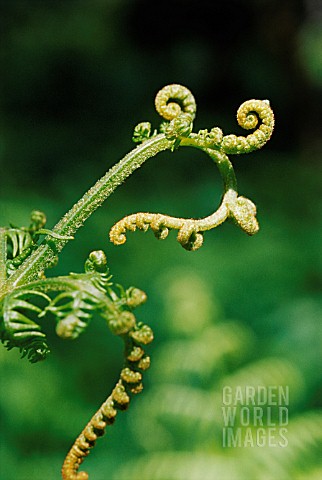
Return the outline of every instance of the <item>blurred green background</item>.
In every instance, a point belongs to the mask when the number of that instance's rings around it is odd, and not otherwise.
[[[322,168],[322,2],[318,0],[249,0],[209,1],[87,0],[50,1],[0,0],[1,116],[0,141],[0,225],[28,225],[31,209],[45,210],[50,229],[60,217],[106,170],[132,148],[132,129],[140,121],[151,121],[156,128],[160,122],[153,106],[155,92],[168,83],[181,83],[191,89],[199,105],[194,130],[219,126],[227,133],[240,132],[234,117],[239,104],[250,98],[269,99],[276,116],[276,131],[262,151],[233,158],[240,193],[256,201],[261,232],[251,239],[228,223],[206,235],[204,248],[194,253],[183,251],[172,234],[165,242],[157,242],[151,233],[130,234],[126,245],[117,248],[108,243],[108,230],[121,216],[138,211],[158,211],[181,216],[204,216],[216,209],[222,189],[217,170],[200,151],[185,149],[174,154],[160,154],[129,179],[88,222],[67,247],[50,276],[82,270],[84,260],[92,249],[105,249],[116,282],[137,286],[148,292],[149,300],[137,315],[155,330],[155,342],[151,347],[152,365],[146,376],[144,393],[134,400],[128,413],[119,415],[116,424],[99,443],[84,465],[93,480],[117,479],[122,480],[277,480],[316,480],[322,478],[322,380],[321,375],[322,321]],[[53,352],[46,363],[31,365],[16,352],[0,348],[1,391],[0,396],[0,480],[60,479],[60,466],[70,445],[113,386],[121,365],[121,345],[98,318],[80,339],[71,344],[56,338],[53,325],[45,325]],[[226,385],[289,385],[290,391],[288,448],[222,448],[222,388]]]

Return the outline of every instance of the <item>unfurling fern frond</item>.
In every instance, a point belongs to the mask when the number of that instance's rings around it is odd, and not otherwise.
[[[56,330],[57,335],[66,339],[75,339],[85,330],[90,320],[97,305],[97,301],[94,296],[86,295],[83,291],[75,290],[76,291],[64,292],[56,296],[44,310],[41,315],[42,316],[49,312],[55,316],[57,321]]]
[[[126,290],[118,285],[118,294],[113,290],[105,253],[101,251],[93,251],[85,262],[85,273],[72,273],[68,276],[48,278],[33,282],[26,286],[20,287],[4,298],[2,309],[3,322],[0,322],[0,339],[9,349],[17,347],[33,362],[43,359],[49,351],[46,341],[46,337],[38,324],[39,319],[49,314],[53,316],[57,322],[56,333],[64,339],[75,339],[86,329],[95,311],[106,320],[112,333],[119,335],[125,334],[135,325],[135,317],[131,311],[146,300],[146,294],[139,289],[132,287]]]
[[[89,475],[85,472],[78,472],[79,467],[94,445],[97,439],[104,435],[106,426],[111,425],[115,420],[118,411],[126,410],[129,406],[131,394],[136,394],[141,392],[143,388],[142,381],[143,372],[150,367],[150,359],[145,353],[144,346],[153,341],[153,332],[147,325],[137,324],[134,316],[131,312],[126,312],[131,314],[134,322],[127,332],[123,330],[118,333],[123,337],[125,346],[124,353],[124,364],[118,381],[112,392],[94,415],[76,440],[65,459],[62,469],[62,476],[64,480],[87,480]]]
[[[26,259],[37,249],[38,245],[39,235],[45,235],[60,240],[72,239],[73,237],[58,234],[48,229],[43,228],[46,223],[46,215],[42,212],[37,210],[31,211],[30,223],[29,227],[18,227],[11,225],[10,229],[6,227],[0,229],[0,282],[13,275]]]
[[[8,228],[6,231],[7,240],[8,244],[8,252],[9,256],[13,259],[20,255],[26,248],[30,247],[33,241],[31,235],[29,231],[17,228]]]
[[[158,92],[155,101],[156,110],[167,123],[162,125],[162,135],[171,143],[167,148],[173,151],[182,146],[198,148],[204,151],[216,163],[223,180],[224,190],[221,204],[215,212],[202,219],[180,218],[158,213],[140,212],[126,216],[114,225],[110,231],[110,241],[116,245],[123,245],[126,240],[126,232],[138,229],[146,231],[150,228],[158,239],[165,239],[171,229],[178,230],[177,240],[186,250],[193,251],[198,250],[203,244],[203,233],[222,224],[226,219],[231,219],[244,231],[251,236],[258,232],[259,227],[256,217],[256,207],[252,201],[238,194],[234,168],[226,154],[237,154],[248,153],[263,147],[270,138],[274,128],[274,115],[267,100],[250,100],[243,103],[238,110],[237,117],[239,125],[246,129],[253,129],[253,132],[245,137],[232,134],[224,135],[220,127],[215,127],[210,130],[205,129],[193,134],[193,123],[196,112],[196,103],[192,94],[187,88],[177,84],[173,84],[165,87]],[[144,122],[137,125],[134,135],[134,141],[142,142],[142,147],[146,146],[151,139],[151,124]],[[152,154],[154,155],[159,152],[155,150]]]
[[[34,244],[32,235],[27,229],[21,228],[15,228],[13,227],[4,229],[5,239],[5,243],[4,247],[6,251],[1,254],[5,256],[6,270],[6,274],[8,277],[11,276],[22,263],[30,254],[32,252],[32,248]]]
[[[46,215],[39,211],[32,211],[30,227],[0,228],[0,339],[9,349],[17,346],[32,363],[43,359],[49,351],[45,335],[36,321],[48,314],[54,316],[57,322],[56,332],[63,338],[75,339],[85,330],[94,313],[103,317],[112,333],[121,337],[125,344],[124,366],[117,383],[111,394],[81,433],[65,460],[62,471],[64,480],[86,480],[89,476],[84,472],[78,473],[78,468],[98,437],[103,435],[105,426],[113,422],[118,410],[124,410],[129,404],[131,394],[139,393],[142,389],[142,373],[149,367],[150,361],[143,348],[153,340],[152,330],[146,325],[137,322],[132,310],[147,300],[144,292],[132,287],[126,290],[119,286],[113,289],[104,251],[93,251],[86,260],[84,273],[51,278],[45,278],[45,271],[54,265],[62,249],[84,223],[118,186],[147,160],[164,151],[174,151],[182,146],[197,148],[205,152],[216,164],[223,179],[223,191],[222,202],[216,210],[205,218],[197,219],[171,217],[163,214],[139,213],[126,217],[111,228],[110,239],[114,244],[121,245],[126,241],[126,231],[151,228],[157,238],[165,239],[171,229],[178,230],[177,240],[186,250],[197,251],[203,244],[204,232],[220,225],[227,219],[232,219],[246,234],[253,235],[258,231],[255,205],[249,200],[239,195],[233,167],[227,155],[247,153],[263,146],[270,138],[274,125],[274,116],[267,101],[253,100],[242,105],[238,111],[238,123],[247,129],[257,129],[245,137],[224,134],[219,127],[193,133],[193,123],[196,112],[196,102],[190,91],[181,85],[173,84],[165,87],[157,94],[155,101],[156,109],[163,119],[159,132],[153,129],[148,122],[142,122],[136,127],[133,138],[139,145],[112,168],[82,196],[51,230],[45,229]],[[46,236],[40,241],[40,235]]]
[[[43,309],[38,305],[39,301],[45,301],[47,304],[51,299],[44,293],[39,291],[26,288],[22,288],[7,296],[4,301],[3,308],[3,324],[1,328],[1,340],[9,350],[15,347],[19,348],[23,357],[27,357],[32,363],[45,359],[47,355],[50,351],[46,341],[46,336],[41,330],[40,326],[35,322],[35,318],[39,317]]]
[[[68,276],[43,279],[15,289],[11,294],[7,295],[1,305],[3,320],[0,324],[0,340],[10,349],[17,346],[32,363],[45,358],[49,350],[45,336],[36,320],[49,314],[53,315],[57,321],[56,332],[62,338],[75,339],[84,331],[95,311],[105,320],[111,332],[122,337],[125,344],[124,363],[119,379],[111,394],[96,413],[78,438],[67,456],[63,466],[62,475],[65,480],[88,479],[86,472],[77,473],[79,466],[99,436],[104,434],[105,427],[113,422],[118,410],[124,410],[128,407],[131,395],[143,391],[142,374],[150,366],[150,358],[145,354],[144,347],[153,340],[152,330],[146,325],[137,322],[132,310],[146,301],[146,293],[132,286],[126,290],[119,284],[117,293],[113,290],[105,253],[101,251],[93,251],[85,262],[85,273],[72,273]]]

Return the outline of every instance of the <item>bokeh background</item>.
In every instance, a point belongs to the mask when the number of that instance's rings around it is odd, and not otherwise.
[[[233,158],[240,193],[256,201],[261,232],[252,239],[228,223],[205,235],[205,246],[195,253],[182,250],[173,234],[165,241],[156,242],[151,232],[130,234],[126,245],[117,248],[108,243],[108,230],[121,216],[138,211],[158,211],[179,216],[207,216],[219,203],[222,188],[216,167],[200,152],[191,149],[159,155],[134,174],[89,221],[66,248],[50,276],[82,270],[84,261],[92,249],[105,249],[116,282],[137,286],[148,292],[149,300],[137,315],[155,330],[155,343],[151,346],[152,366],[146,376],[145,392],[134,400],[128,413],[119,415],[116,423],[99,443],[84,465],[93,480],[117,479],[122,480],[273,480],[317,480],[322,478],[322,383],[321,372],[322,330],[322,168],[322,0],[231,0],[227,1],[69,0],[0,0],[1,116],[0,141],[0,224],[28,225],[31,209],[45,210],[49,229],[104,172],[133,147],[131,138],[134,125],[149,120],[156,128],[160,122],[152,104],[157,91],[168,83],[182,83],[193,91],[199,105],[194,130],[221,126],[225,133],[241,132],[235,121],[235,110],[248,98],[269,99],[276,115],[276,130],[269,144],[260,152]],[[112,337],[101,320],[95,318],[85,335],[73,343],[56,338],[53,325],[44,325],[53,351],[45,363],[31,365],[16,352],[0,349],[1,390],[0,395],[0,478],[4,480],[59,479],[61,463],[72,442],[111,389],[121,366],[121,341]],[[291,388],[287,448],[222,448],[222,388],[226,385],[287,385]]]

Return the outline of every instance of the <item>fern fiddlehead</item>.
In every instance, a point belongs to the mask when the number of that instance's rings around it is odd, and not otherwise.
[[[224,183],[224,192],[221,204],[214,213],[202,219],[185,219],[161,214],[147,213],[137,213],[125,217],[114,225],[110,232],[110,240],[117,245],[125,244],[126,238],[126,232],[138,229],[146,231],[150,228],[158,239],[165,239],[171,229],[178,230],[177,240],[186,250],[197,250],[202,246],[204,232],[218,226],[229,217],[244,231],[250,235],[256,234],[259,228],[256,218],[256,208],[253,202],[237,193],[237,184],[232,164],[226,154],[238,154],[247,153],[260,148],[270,139],[274,126],[274,116],[268,101],[251,100],[242,104],[237,113],[237,120],[239,125],[246,129],[255,129],[260,118],[261,124],[253,133],[245,137],[230,134],[225,136],[220,128],[215,127],[210,130],[200,130],[198,134],[192,133],[193,121],[196,111],[196,106],[193,96],[186,88],[179,85],[170,85],[161,90],[156,97],[155,104],[158,112],[168,123],[162,127],[166,138],[173,142],[171,149],[175,149],[181,146],[188,146],[198,148],[208,154],[218,167]],[[141,140],[145,142],[147,138],[142,135]],[[145,128],[145,134],[152,131]]]
[[[130,397],[141,392],[143,388],[142,379],[143,372],[150,367],[150,358],[145,353],[144,346],[150,343],[153,339],[153,334],[151,329],[146,325],[133,323],[129,328],[126,321],[118,334],[122,336],[124,343],[124,364],[118,381],[112,392],[91,419],[74,443],[71,449],[67,455],[62,468],[62,476],[64,480],[87,480],[89,475],[85,472],[77,472],[80,465],[88,454],[98,438],[104,435],[106,427],[114,422],[118,411],[124,410],[128,408],[130,401]],[[116,333],[113,326],[114,333]]]
[[[124,180],[143,164],[148,159],[155,156],[160,152],[167,150],[172,151],[181,146],[188,146],[201,149],[214,160],[219,169],[224,181],[224,190],[225,194],[229,189],[236,191],[236,181],[233,168],[228,158],[227,153],[237,154],[246,153],[261,147],[267,142],[271,135],[274,127],[274,115],[267,101],[251,100],[242,105],[238,112],[239,123],[246,128],[256,127],[257,116],[262,122],[256,131],[246,137],[240,137],[233,135],[223,136],[221,129],[217,127],[213,128],[210,132],[203,130],[196,134],[192,132],[192,124],[196,110],[194,98],[188,89],[176,84],[165,87],[157,96],[157,108],[164,117],[164,121],[160,128],[160,133],[154,132],[151,136],[151,128],[144,122],[144,126],[136,131],[136,140],[142,142],[104,175],[63,217],[47,235],[38,248],[31,253],[0,289],[0,299],[17,286],[27,283],[36,279],[40,272],[44,271],[51,266],[57,256],[67,243],[86,220]],[[132,217],[128,223],[125,218],[120,224],[116,224],[110,233],[110,238],[114,244],[125,243],[123,235],[129,224],[132,230],[137,226]],[[196,243],[193,238],[200,232],[193,232],[192,239],[188,242],[184,240],[182,244],[193,250],[197,245],[201,246],[201,236]],[[215,222],[215,227],[227,218],[234,217],[234,208],[229,210],[228,214],[222,219],[221,211],[219,206],[219,223]],[[234,206],[239,211],[238,218],[244,209],[249,217],[249,209]],[[182,229],[182,222],[177,222],[177,226],[173,228],[171,223],[170,228]],[[237,224],[241,226],[248,223],[237,219]],[[141,222],[141,216],[138,223],[149,226],[151,222]],[[161,227],[159,238],[164,238]],[[186,219],[189,231],[190,219]],[[252,228],[248,233],[253,234]]]
[[[130,401],[130,396],[142,391],[142,374],[149,367],[150,361],[143,348],[153,340],[152,330],[146,325],[137,322],[132,310],[146,301],[146,294],[133,286],[126,290],[119,286],[117,291],[113,288],[104,251],[92,251],[85,263],[84,272],[79,274],[71,273],[66,276],[46,278],[45,272],[56,263],[60,252],[87,219],[124,180],[150,158],[163,151],[174,151],[181,146],[197,148],[205,152],[216,164],[222,177],[224,188],[221,204],[213,214],[201,219],[187,219],[152,213],[138,213],[125,217],[114,225],[110,232],[110,240],[118,246],[126,241],[126,232],[141,229],[145,231],[151,228],[157,238],[165,240],[170,230],[178,230],[177,240],[185,249],[194,251],[202,246],[204,232],[220,225],[228,218],[249,235],[255,234],[259,228],[256,217],[256,207],[252,201],[238,194],[237,183],[233,167],[227,155],[247,153],[262,147],[269,139],[274,127],[274,115],[267,101],[251,100],[242,104],[237,113],[237,120],[241,127],[256,130],[245,137],[234,135],[224,135],[219,127],[193,133],[193,123],[196,112],[196,102],[190,91],[181,85],[173,84],[163,88],[156,96],[155,105],[163,120],[158,132],[149,122],[142,122],[134,128],[133,139],[138,145],[91,187],[51,230],[45,228],[46,215],[39,211],[32,211],[30,227],[19,228],[15,226],[0,228],[0,339],[8,349],[17,347],[32,363],[44,359],[49,352],[46,336],[37,322],[52,317],[56,322],[56,333],[64,339],[74,339],[84,332],[95,313],[106,321],[111,332],[124,340],[124,365],[116,386],[77,439],[66,458],[62,470],[63,480],[83,480],[88,478],[88,474],[77,470],[94,445],[97,438],[103,435],[106,426],[113,422],[118,410],[126,409]]]
[[[112,277],[109,272],[104,251],[93,251],[85,262],[85,272],[78,274],[72,273],[68,276],[36,281],[15,290],[5,298],[3,305],[3,327],[1,331],[1,339],[8,349],[16,347],[33,363],[44,359],[50,351],[45,336],[36,320],[51,315],[56,319],[56,334],[65,339],[75,339],[86,329],[95,311],[106,321],[111,332],[124,340],[124,364],[118,381],[111,394],[95,414],[73,445],[63,465],[62,478],[68,480],[89,478],[86,472],[77,473],[80,464],[89,453],[97,438],[105,434],[105,427],[113,423],[118,410],[124,410],[128,407],[131,395],[142,392],[142,374],[150,366],[150,358],[145,354],[144,347],[153,340],[152,330],[146,325],[137,322],[132,310],[146,301],[146,294],[133,286],[126,290],[118,285],[118,293],[113,288]],[[46,305],[39,305],[39,299]]]

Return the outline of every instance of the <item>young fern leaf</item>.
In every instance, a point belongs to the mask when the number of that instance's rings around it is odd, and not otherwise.
[[[45,335],[36,321],[39,318],[51,315],[56,319],[56,334],[65,339],[75,339],[85,330],[95,311],[106,321],[111,333],[122,337],[125,346],[124,364],[118,381],[111,394],[99,409],[77,439],[66,458],[62,471],[63,480],[88,479],[87,472],[76,473],[80,464],[93,446],[97,438],[104,434],[106,426],[113,423],[118,410],[124,410],[128,407],[131,395],[139,393],[143,389],[142,374],[150,366],[150,358],[145,354],[144,347],[153,340],[152,330],[146,325],[137,322],[132,310],[146,301],[146,294],[133,286],[126,290],[122,286],[118,286],[118,293],[113,288],[104,251],[93,251],[85,262],[85,273],[78,274],[72,273],[68,276],[43,279],[18,288],[5,297],[3,304],[3,320],[0,333],[2,341],[8,349],[16,347],[33,363],[45,358],[49,351]],[[45,307],[39,304],[45,301]],[[53,297],[54,291],[59,293]]]
[[[126,410],[129,404],[131,395],[139,393],[143,390],[142,379],[142,374],[150,366],[150,358],[145,354],[144,347],[153,340],[152,330],[146,325],[137,322],[132,310],[146,301],[146,294],[139,289],[132,287],[126,291],[120,286],[120,297],[111,288],[110,277],[104,276],[99,286],[105,289],[106,293],[113,302],[113,309],[109,302],[105,303],[98,301],[98,312],[106,321],[112,333],[121,337],[124,342],[124,364],[118,381],[112,392],[101,406],[75,441],[64,462],[62,469],[62,476],[64,480],[87,480],[89,475],[85,472],[78,472],[78,468],[88,454],[98,438],[104,435],[106,427],[114,422],[118,410]],[[94,262],[99,260],[102,265],[102,252],[92,252],[86,264],[88,270],[96,266]]]
[[[139,393],[143,390],[142,379],[144,371],[150,367],[150,358],[145,354],[144,347],[153,340],[153,334],[151,329],[146,325],[134,323],[129,329],[124,324],[124,328],[120,329],[124,344],[124,364],[118,381],[112,392],[91,419],[74,443],[71,449],[67,455],[62,468],[62,478],[65,480],[88,480],[88,474],[84,471],[78,472],[79,467],[94,445],[97,439],[104,435],[106,427],[114,422],[118,411],[122,411],[127,409],[129,405],[131,396]]]
[[[6,230],[6,234],[8,245],[8,251],[11,245],[11,258],[14,259],[19,255],[25,250],[32,245],[33,241],[32,237],[29,231],[16,228],[9,228]]]
[[[165,239],[171,229],[178,230],[177,240],[185,249],[195,251],[203,245],[203,233],[223,223],[227,218],[231,218],[247,234],[252,235],[258,232],[259,226],[256,217],[256,207],[252,201],[237,194],[237,184],[232,164],[227,157],[227,153],[232,154],[248,153],[261,147],[270,139],[274,126],[274,116],[268,101],[252,100],[243,103],[237,113],[237,120],[240,126],[246,129],[255,129],[260,118],[261,124],[253,133],[245,137],[233,135],[223,136],[222,130],[216,126],[210,130],[200,130],[198,134],[192,133],[193,123],[196,111],[196,103],[190,91],[180,85],[170,85],[165,87],[157,94],[155,102],[157,112],[170,123],[163,125],[164,135],[173,145],[169,148],[173,151],[180,146],[188,146],[200,149],[207,153],[217,165],[223,179],[224,189],[221,205],[213,214],[201,219],[191,219],[179,218],[162,214],[146,213],[138,213],[127,216],[115,224],[110,231],[110,240],[116,245],[124,244],[126,240],[126,232],[138,229],[146,231],[150,228],[158,239]],[[142,123],[136,127],[134,137],[135,141],[146,141],[146,136],[151,130],[151,124]]]
[[[49,278],[44,277],[46,270],[56,264],[59,253],[89,217],[124,180],[150,158],[165,150],[173,151],[182,146],[197,148],[205,152],[216,164],[222,177],[224,186],[221,204],[213,214],[201,219],[186,219],[151,213],[138,213],[124,218],[111,229],[110,238],[115,245],[125,243],[127,231],[152,229],[157,238],[164,239],[172,228],[178,230],[177,239],[186,250],[197,250],[203,243],[204,232],[220,225],[227,219],[232,219],[246,234],[253,235],[258,231],[255,205],[249,199],[238,195],[234,169],[227,155],[247,153],[262,147],[270,138],[274,125],[273,113],[267,101],[251,100],[241,106],[237,114],[238,123],[245,129],[257,129],[248,136],[224,135],[219,127],[193,133],[193,123],[196,112],[196,102],[190,91],[181,85],[173,84],[163,88],[156,96],[155,105],[163,120],[158,132],[153,130],[149,122],[142,122],[135,128],[133,139],[138,145],[99,179],[61,219],[51,230],[45,228],[46,218],[44,213],[36,210],[32,212],[30,227],[0,228],[0,339],[8,349],[16,347],[32,362],[44,359],[49,351],[45,336],[37,322],[43,317],[53,316],[57,322],[56,333],[64,338],[75,339],[85,330],[94,313],[104,319],[112,333],[122,338],[125,344],[124,365],[117,385],[78,438],[66,458],[62,471],[64,480],[83,480],[89,478],[86,472],[78,472],[79,466],[99,436],[103,435],[105,426],[112,423],[118,410],[124,410],[129,404],[131,394],[139,393],[142,389],[142,374],[149,367],[150,359],[145,355],[144,346],[152,342],[153,334],[150,327],[137,322],[132,310],[147,300],[145,293],[133,287],[126,290],[122,287],[113,288],[104,252],[93,251],[85,262],[85,273]]]
[[[3,323],[1,327],[0,334],[1,340],[8,350],[16,347],[20,349],[23,358],[25,356],[33,363],[45,359],[47,355],[50,351],[46,341],[46,336],[41,330],[40,326],[35,322],[34,318],[39,316],[42,312],[42,308],[36,304],[40,300],[44,301],[48,303],[50,299],[45,293],[26,287],[13,292],[6,297],[3,306]]]
[[[18,227],[2,228],[0,234],[3,238],[1,248],[2,263],[5,265],[5,272],[2,274],[3,280],[15,273],[19,267],[31,254],[37,248],[37,244],[40,235],[47,235],[56,239],[65,240],[73,239],[73,237],[60,235],[48,229],[43,228],[46,223],[46,217],[44,213],[40,211],[35,210],[31,212],[31,222],[29,227]]]
[[[97,302],[95,298],[88,295],[82,291],[75,290],[73,291],[63,292],[55,297],[43,311],[40,316],[42,316],[50,312],[55,316],[57,321],[56,330],[57,335],[66,339],[75,339],[85,330],[92,317],[93,313],[97,306]]]

